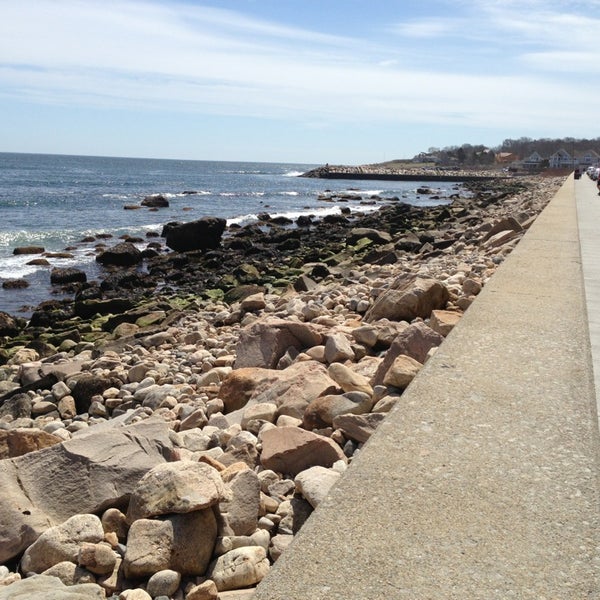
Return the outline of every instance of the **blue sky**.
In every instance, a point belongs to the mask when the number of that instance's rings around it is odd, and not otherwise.
[[[186,0],[0,0],[0,151],[196,159],[359,164],[408,157],[432,147],[482,143],[493,147],[509,137],[599,137],[594,110],[600,102],[600,0],[550,2],[537,0]]]

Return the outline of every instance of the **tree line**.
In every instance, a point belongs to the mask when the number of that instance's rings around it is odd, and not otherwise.
[[[496,155],[505,152],[517,155],[521,159],[525,159],[536,151],[545,159],[561,148],[572,154],[582,153],[592,149],[600,154],[600,137],[591,139],[566,137],[567,138],[548,138],[534,139],[527,137],[522,137],[518,139],[505,139],[499,146],[492,148],[479,144],[475,145],[466,143],[459,146],[449,146],[442,148],[429,148],[428,152],[419,154],[414,158],[435,157],[441,164],[450,164],[457,163],[463,165],[492,165],[496,160]]]

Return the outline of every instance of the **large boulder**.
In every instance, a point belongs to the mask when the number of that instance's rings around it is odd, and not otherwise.
[[[446,287],[438,281],[430,278],[412,275],[402,275],[393,282],[390,287],[379,296],[365,315],[365,322],[373,322],[383,318],[398,321],[411,321],[417,317],[428,318],[434,309],[444,309],[449,299],[449,293]]]
[[[70,440],[17,458],[0,461],[0,480],[3,484],[0,499],[0,564],[15,557],[29,546],[48,528],[60,524],[76,514],[97,513],[110,507],[122,505],[134,490],[139,480],[154,466],[172,458],[173,449],[167,424],[157,419],[148,419],[137,424],[125,427],[97,425],[97,430],[79,434]]]
[[[380,424],[386,417],[386,413],[378,412],[374,412],[366,414],[345,414],[334,417],[333,424],[334,428],[341,431],[346,438],[362,443],[366,442],[375,431]]]
[[[37,246],[25,246],[23,247],[17,247],[13,249],[13,255],[39,254],[45,253],[45,248]]]
[[[16,321],[13,317],[8,314],[4,312],[0,312],[0,336],[14,336],[18,334],[19,328]]]
[[[270,319],[252,324],[242,330],[236,349],[235,368],[252,367],[275,369],[279,361],[289,348],[294,348],[299,351],[321,344],[324,338],[316,327],[309,324],[279,319]]]
[[[228,534],[236,536],[249,536],[257,530],[260,511],[260,496],[261,486],[257,474],[249,468],[245,468],[236,474],[227,485],[230,491],[228,498],[220,503],[219,507],[222,517],[228,528]]]
[[[91,405],[92,398],[97,395],[102,395],[108,389],[114,387],[119,388],[122,383],[118,378],[112,377],[106,377],[98,375],[88,375],[86,374],[76,382],[72,390],[72,395],[76,403],[77,414],[86,413]]]
[[[332,487],[341,478],[341,473],[334,470],[319,466],[314,466],[299,473],[294,479],[296,492],[301,494],[314,508],[326,497]]]
[[[163,570],[169,569],[184,575],[199,576],[204,574],[209,564],[217,537],[217,521],[212,508],[189,513],[165,516],[154,519],[140,519],[134,522],[129,530],[123,565],[126,577],[135,578],[147,577]]]
[[[386,353],[383,361],[379,366],[371,382],[372,386],[383,384],[385,376],[398,356],[403,355],[410,357],[422,364],[426,362],[429,352],[434,348],[438,347],[443,341],[444,337],[422,322],[416,322],[405,328],[395,339],[391,346]]]
[[[148,518],[171,513],[187,513],[204,509],[216,504],[225,497],[224,486],[218,471],[207,464],[190,461],[176,461],[156,465],[139,481],[131,497],[128,510],[128,520],[132,522],[141,518]]]
[[[103,265],[122,266],[132,266],[142,262],[143,259],[141,251],[131,242],[122,242],[102,252],[96,257],[96,261]]]
[[[169,207],[169,201],[164,195],[160,194],[153,194],[145,197],[142,201],[141,205],[146,207],[157,208]]]
[[[304,470],[313,466],[331,467],[337,460],[348,461],[339,446],[329,438],[295,427],[284,426],[265,431],[261,437],[263,448],[261,456],[261,464],[267,469],[293,476]]]
[[[321,396],[312,401],[306,408],[303,418],[303,426],[309,430],[331,426],[336,416],[350,413],[355,414],[360,414],[367,413],[371,410],[373,403],[371,396],[362,392],[349,392],[340,395],[336,394]]]
[[[79,269],[70,267],[68,268],[62,268],[56,267],[51,270],[50,278],[51,284],[63,285],[70,283],[85,282],[88,280],[85,272]]]
[[[219,557],[210,565],[208,576],[214,581],[219,592],[244,588],[255,585],[263,579],[270,569],[270,564],[265,549],[259,546],[253,546],[234,549]]]
[[[392,238],[389,233],[369,228],[353,228],[348,235],[346,241],[347,245],[354,245],[361,239],[367,239],[377,244],[386,244],[391,242]]]
[[[37,428],[18,428],[11,430],[0,430],[0,459],[9,458],[13,458],[57,444],[63,441],[59,437]]]
[[[104,600],[106,595],[102,587],[93,583],[86,583],[67,586],[57,577],[45,575],[35,575],[35,576],[18,581],[0,589],[0,600]]]
[[[221,218],[213,217],[204,217],[198,220],[185,223],[173,222],[165,225],[161,235],[166,238],[166,245],[173,250],[180,252],[198,250],[213,249],[219,247],[224,230],[226,226],[226,220]]]
[[[325,367],[316,361],[295,362],[284,370],[253,368],[236,369],[224,380],[220,388],[219,397],[223,400],[226,414],[232,412],[251,404],[266,403],[275,404],[278,408],[278,413],[301,419],[305,409],[311,401],[325,393],[334,393],[338,388],[336,382],[330,378]]]
[[[104,538],[104,533],[101,521],[96,515],[88,514],[77,514],[61,524],[46,530],[31,546],[26,549],[21,561],[21,568],[24,573],[40,573],[61,562],[66,561],[77,563],[81,547],[85,543],[100,543]]]

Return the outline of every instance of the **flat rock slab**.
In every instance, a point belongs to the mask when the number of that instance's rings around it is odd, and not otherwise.
[[[2,484],[2,494],[0,498],[0,564],[20,553],[35,541],[43,531],[79,513],[97,513],[104,509],[117,505],[132,493],[138,481],[154,466],[170,458],[172,450],[168,426],[161,420],[150,419],[128,427],[107,428],[95,433],[93,429],[70,440],[17,458],[0,460],[0,480]]]

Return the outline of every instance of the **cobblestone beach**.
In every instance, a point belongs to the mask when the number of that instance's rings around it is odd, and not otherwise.
[[[19,593],[28,598],[60,597],[68,587],[71,598],[168,598],[189,600],[249,597],[308,517],[347,469],[391,408],[402,402],[402,392],[439,346],[565,179],[536,177],[478,182],[441,205],[418,209],[398,202],[368,215],[313,222],[289,230],[263,216],[262,230],[230,232],[220,247],[210,251],[158,255],[148,264],[147,289],[137,275],[118,268],[101,283],[74,289],[74,300],[40,307],[30,322],[5,314],[0,316],[4,366],[0,366],[0,559],[0,599]],[[216,285],[232,275],[229,287]]]

